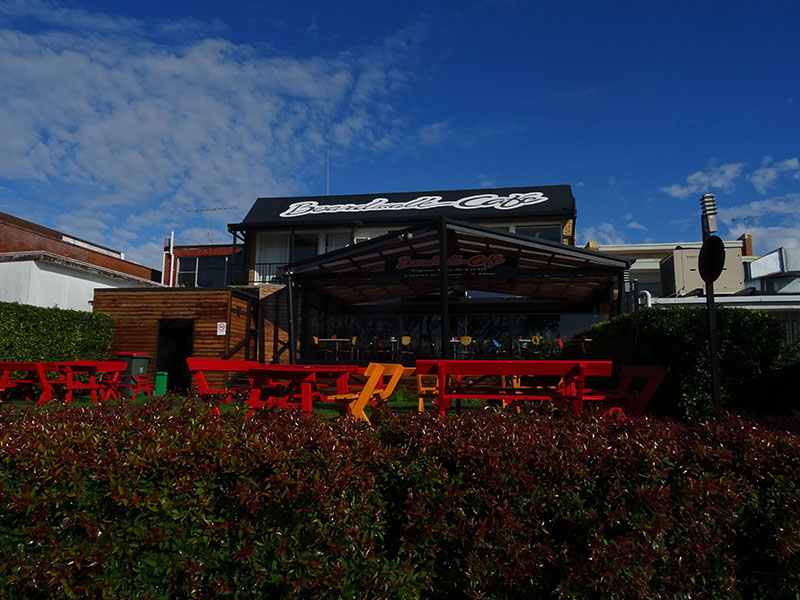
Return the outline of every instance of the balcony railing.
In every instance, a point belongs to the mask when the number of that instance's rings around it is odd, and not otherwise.
[[[265,283],[282,285],[285,284],[285,280],[282,268],[286,263],[252,263],[241,265],[229,266],[227,275],[228,277],[228,285],[253,285]]]

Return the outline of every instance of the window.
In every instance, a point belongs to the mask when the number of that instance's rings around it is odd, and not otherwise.
[[[557,225],[542,225],[540,226],[518,226],[514,229],[516,234],[560,243],[562,242],[562,236],[561,227]]]
[[[317,256],[319,243],[319,232],[295,232],[294,237],[294,246],[291,255],[292,262],[303,260]]]
[[[196,287],[197,257],[180,257],[178,261],[177,287]]]
[[[197,257],[179,257],[178,264],[177,287],[206,287],[221,288],[226,286],[226,271],[228,256],[199,256]]]
[[[198,265],[197,268],[197,286],[201,287],[224,288],[225,284],[226,265],[228,257],[224,256],[202,256],[197,258]]]
[[[352,241],[351,236],[349,232],[326,232],[324,235],[325,240],[324,251],[325,253],[345,247]]]
[[[258,235],[256,251],[256,262],[254,266],[254,283],[267,283],[275,281],[279,274],[278,268],[286,265],[289,261],[289,233],[262,233]]]

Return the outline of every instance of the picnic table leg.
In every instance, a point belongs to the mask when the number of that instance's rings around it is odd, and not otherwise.
[[[449,406],[449,401],[444,397],[446,392],[447,377],[444,372],[440,363],[437,369],[437,399],[436,403],[439,412],[442,416],[446,415],[446,411]]]
[[[581,362],[578,367],[578,371],[575,383],[575,398],[573,402],[573,410],[578,414],[582,414],[585,382],[585,365]]]
[[[41,405],[49,401],[53,400],[54,395],[53,392],[53,386],[48,382],[46,374],[42,365],[37,363],[36,372],[36,376],[38,377],[41,393],[37,402],[37,405]],[[28,379],[33,380],[33,373],[28,373]],[[30,400],[26,394],[26,401]]]
[[[261,399],[262,387],[264,383],[265,376],[260,373],[253,376],[251,383],[251,389],[250,394],[246,403],[246,407],[250,409],[246,414],[246,418],[249,418],[257,408],[262,408],[266,403]]]
[[[306,415],[311,415],[313,411],[312,396],[312,380],[306,379],[300,383],[301,395],[301,412]]]
[[[98,394],[97,392],[99,388],[96,381],[96,375],[90,372],[89,377],[90,393],[93,403],[97,404],[98,400]]]

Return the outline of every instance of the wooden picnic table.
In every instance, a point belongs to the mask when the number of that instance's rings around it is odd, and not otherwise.
[[[612,361],[572,360],[447,360],[431,359],[415,361],[420,391],[420,411],[424,395],[432,396],[439,412],[445,415],[453,400],[458,408],[463,399],[500,400],[505,404],[526,400],[553,400],[566,402],[576,412],[581,413],[585,399],[599,400],[605,398],[600,394],[587,395],[585,377],[607,377],[612,375]],[[435,385],[422,384],[422,378],[427,375],[435,377]],[[554,386],[554,381],[537,383],[542,378],[549,378],[557,381]],[[526,385],[525,379],[532,378],[532,383]]]

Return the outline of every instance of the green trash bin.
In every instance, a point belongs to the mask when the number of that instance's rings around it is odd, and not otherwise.
[[[147,377],[149,362],[152,357],[150,354],[133,352],[127,352],[125,353],[117,353],[116,356],[120,361],[126,362],[127,366],[125,370],[121,373],[121,377],[124,383],[130,385],[122,385],[121,388],[123,394],[129,397],[133,396],[133,388],[139,377]]]
[[[158,396],[162,396],[166,394],[168,373],[159,370],[156,374],[154,391],[154,395]]]

